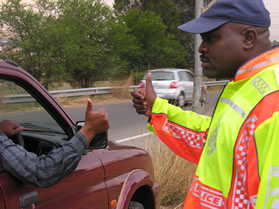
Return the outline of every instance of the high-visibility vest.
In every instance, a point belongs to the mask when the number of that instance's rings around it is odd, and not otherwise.
[[[259,209],[272,208],[279,208],[279,48],[274,48],[245,63],[237,72],[235,79],[226,85],[219,99],[212,118],[207,116],[197,114],[190,111],[184,111],[177,107],[168,104],[166,100],[156,98],[152,111],[152,116],[149,127],[154,130],[160,139],[177,154],[186,159],[198,164],[194,179],[185,201],[183,209],[200,209],[217,208],[242,209],[255,208]]]

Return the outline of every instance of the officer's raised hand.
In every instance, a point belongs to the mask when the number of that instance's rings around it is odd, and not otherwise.
[[[149,117],[151,117],[152,112],[152,108],[155,100],[157,96],[153,88],[151,77],[152,77],[152,73],[150,72],[149,72],[146,77],[146,88],[145,97],[147,109],[145,115]]]
[[[156,98],[156,94],[153,88],[151,79],[152,73],[148,73],[146,77],[146,88],[144,89],[135,89],[131,94],[133,98],[132,101],[133,101],[133,105],[136,110],[137,113],[147,115],[145,116],[150,117],[152,112],[152,107],[154,102]]]
[[[145,100],[145,89],[136,89],[130,94],[132,95],[132,99],[133,105],[136,110],[137,113],[139,114],[143,114],[145,115],[147,108],[147,104]]]

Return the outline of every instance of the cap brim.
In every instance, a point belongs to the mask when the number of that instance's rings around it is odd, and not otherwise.
[[[229,20],[219,19],[212,19],[201,17],[194,19],[193,20],[179,26],[178,28],[181,30],[192,33],[197,34],[205,33],[215,29],[228,22],[229,22]]]

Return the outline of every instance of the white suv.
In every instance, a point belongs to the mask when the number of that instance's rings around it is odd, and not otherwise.
[[[159,69],[149,70],[152,74],[152,81],[153,87],[157,95],[158,96],[162,98],[167,99],[171,102],[181,107],[187,102],[188,103],[192,101],[193,93],[194,81],[193,83],[194,78],[193,74],[190,70],[182,69],[165,68],[163,69]],[[141,80],[139,84],[139,88],[145,88],[145,80],[146,74],[142,80]]]

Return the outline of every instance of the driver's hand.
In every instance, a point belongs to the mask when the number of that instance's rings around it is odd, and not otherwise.
[[[21,132],[24,128],[21,126],[10,120],[4,120],[0,122],[0,132],[1,132],[8,136],[12,136],[17,134]]]
[[[108,130],[110,126],[108,118],[108,113],[103,109],[99,109],[97,112],[93,111],[93,104],[92,100],[88,99],[87,110],[86,108],[85,117],[85,124],[80,130],[87,139],[90,142],[93,138],[95,136],[100,133],[104,132]]]

